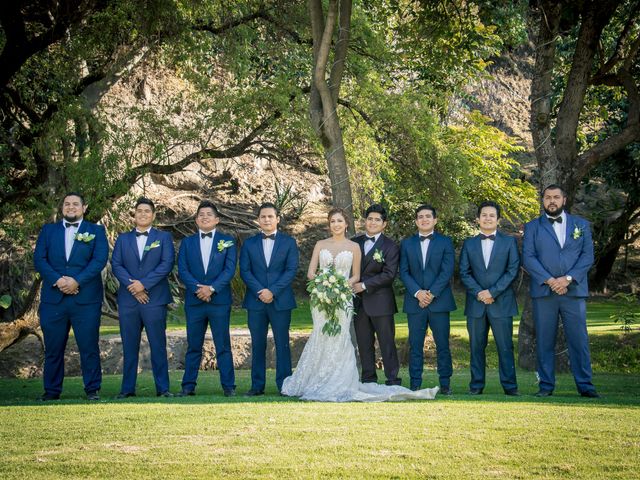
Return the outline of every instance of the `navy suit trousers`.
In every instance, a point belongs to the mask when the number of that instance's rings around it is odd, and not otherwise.
[[[410,351],[409,368],[411,388],[419,388],[422,383],[422,375],[424,367],[424,344],[427,328],[431,328],[436,346],[437,358],[437,368],[440,386],[449,387],[452,374],[452,360],[449,346],[450,318],[449,312],[434,312],[424,309],[421,313],[407,313],[408,321]]]
[[[55,396],[61,395],[64,373],[64,355],[70,329],[72,327],[80,355],[81,367],[85,392],[92,392],[100,390],[102,378],[99,347],[99,334],[101,303],[83,304],[77,304],[73,296],[65,295],[59,304],[41,303],[39,309],[41,327],[43,332],[45,348],[45,355],[43,379],[45,393]]]
[[[151,353],[152,369],[157,393],[162,393],[169,390],[169,381],[166,342],[166,322],[167,308],[164,304],[154,306],[139,304],[135,306],[127,306],[119,305],[120,330],[122,339],[123,353],[123,373],[121,393],[135,393],[137,376],[141,335],[143,327],[146,333]]]
[[[207,327],[210,326],[216,353],[217,364],[220,374],[220,381],[224,390],[230,390],[235,388],[235,378],[229,329],[231,305],[217,305],[206,303],[185,306],[187,329],[187,337],[188,347],[185,359],[185,370],[182,381],[182,390],[187,392],[195,390],[202,357],[202,351]]]

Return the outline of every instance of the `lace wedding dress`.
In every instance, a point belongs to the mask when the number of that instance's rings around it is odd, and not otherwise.
[[[300,358],[294,373],[285,379],[281,390],[283,395],[299,397],[304,400],[335,402],[361,401],[366,402],[397,401],[415,399],[434,399],[439,387],[414,391],[401,386],[390,386],[373,383],[360,383],[355,353],[350,334],[351,315],[344,311],[339,312],[341,331],[337,336],[330,336],[322,333],[322,329],[327,320],[325,313],[312,308],[313,330]],[[319,255],[320,268],[326,268],[333,263],[338,273],[348,278],[350,274],[353,256],[351,251],[342,251],[334,257],[329,250],[323,249]]]

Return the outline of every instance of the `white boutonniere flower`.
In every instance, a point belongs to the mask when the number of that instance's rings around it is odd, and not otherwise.
[[[157,248],[160,246],[161,242],[158,240],[156,240],[149,245],[144,247],[144,251],[147,252],[152,249]]]
[[[374,251],[373,258],[374,260],[379,263],[384,263],[385,259],[384,258],[383,252],[379,249],[377,249]]]
[[[95,234],[90,234],[87,232],[83,232],[85,233],[76,233],[74,239],[77,241],[81,241],[87,243],[91,242],[95,237]]]
[[[220,240],[217,245],[217,249],[219,252],[223,252],[226,249],[234,245],[233,241],[228,241]]]
[[[576,240],[583,236],[583,228],[580,227],[576,225],[574,225],[574,229],[571,235],[574,240]]]

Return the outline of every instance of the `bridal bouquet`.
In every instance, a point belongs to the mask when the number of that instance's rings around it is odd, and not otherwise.
[[[352,290],[347,278],[337,273],[334,266],[332,265],[321,270],[314,279],[308,282],[307,290],[310,294],[310,302],[311,306],[326,314],[328,320],[322,328],[323,333],[330,336],[334,336],[340,333],[341,327],[339,323],[338,312],[343,309],[349,316],[353,310],[350,301],[353,296]]]

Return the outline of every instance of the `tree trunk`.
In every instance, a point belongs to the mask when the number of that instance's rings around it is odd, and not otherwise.
[[[32,285],[25,303],[25,309],[14,321],[7,323],[0,323],[0,352],[10,347],[21,340],[29,334],[38,332],[39,326],[39,318],[38,311],[40,303],[40,290],[41,280],[37,279]]]
[[[309,10],[312,27],[313,41],[313,67],[310,98],[310,117],[311,123],[322,144],[330,178],[333,204],[346,210],[350,217],[350,227],[353,231],[353,205],[349,174],[343,142],[343,135],[338,116],[337,107],[340,87],[344,70],[348,45],[352,3],[351,0],[330,0],[325,17],[321,0],[309,0]],[[338,37],[333,48],[332,66],[328,70],[328,64],[332,51],[332,45],[336,21],[339,25]]]

